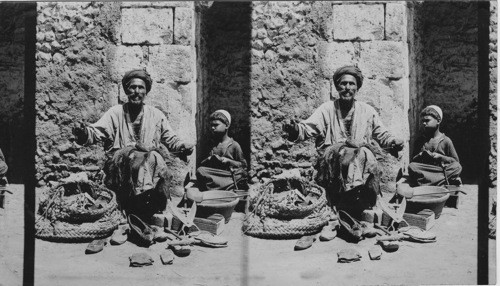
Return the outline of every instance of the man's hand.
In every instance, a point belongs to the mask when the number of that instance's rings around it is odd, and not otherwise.
[[[137,150],[145,152],[148,152],[152,150],[154,148],[149,148],[147,147],[143,144],[138,142],[135,146]]]
[[[88,132],[86,128],[85,124],[80,122],[81,123],[74,124],[76,125],[72,128],[72,132],[75,138],[76,143],[80,145],[82,145],[87,141],[88,137]]]
[[[404,146],[404,141],[401,139],[394,139],[391,144],[391,148],[395,151],[399,151],[403,150]]]
[[[191,155],[193,153],[194,147],[195,145],[190,143],[184,142],[185,143],[181,143],[180,148],[179,150],[182,155],[187,156]]]
[[[290,141],[294,141],[298,138],[299,132],[299,128],[295,120],[291,119],[292,120],[288,119],[284,121],[282,126],[282,130],[288,134],[288,140]]]

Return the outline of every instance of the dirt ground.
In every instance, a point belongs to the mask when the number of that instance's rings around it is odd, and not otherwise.
[[[222,234],[230,241],[227,248],[214,249],[195,246],[190,256],[183,258],[176,257],[173,264],[165,266],[161,264],[158,253],[166,247],[165,243],[156,244],[148,248],[141,248],[129,242],[119,246],[106,246],[102,252],[92,255],[84,255],[86,243],[72,244],[52,243],[36,239],[35,264],[35,285],[121,285],[315,285],[411,285],[434,284],[477,284],[477,185],[466,185],[467,196],[462,197],[462,203],[458,209],[446,208],[431,230],[438,238],[436,243],[424,244],[402,242],[399,251],[392,253],[383,253],[381,261],[369,261],[367,250],[375,243],[375,239],[367,239],[356,244],[348,243],[339,238],[326,242],[317,241],[311,248],[303,251],[292,251],[296,240],[265,240],[244,236],[241,231],[242,213],[235,213]],[[22,285],[23,239],[23,185],[11,185],[14,194],[9,196],[4,209],[0,209],[0,285]],[[356,248],[363,256],[361,261],[348,264],[337,263],[337,252],[344,248]],[[149,253],[155,261],[152,266],[140,268],[130,268],[128,256],[141,252]],[[490,284],[496,284],[496,240],[489,239],[490,259]]]

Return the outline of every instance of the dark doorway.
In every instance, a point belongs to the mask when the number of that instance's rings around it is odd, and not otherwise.
[[[433,104],[440,106],[444,113],[441,131],[451,138],[457,151],[463,168],[462,177],[464,182],[477,183],[480,150],[477,140],[479,135],[478,114],[478,2],[457,2],[425,1],[415,5],[413,24],[415,41],[411,48],[417,66],[415,73],[416,87],[412,87],[415,93],[411,96],[417,98],[418,104],[413,104],[412,116],[412,142],[418,134],[418,115],[422,107]]]
[[[7,176],[10,183],[24,183],[25,165],[23,152],[25,144],[31,144],[24,139],[25,122],[23,114],[24,103],[25,71],[25,19],[27,12],[36,13],[36,6],[30,3],[14,3],[4,2],[0,4],[0,147],[6,158],[6,162],[9,168]]]
[[[214,110],[225,109],[232,115],[232,122],[229,132],[229,136],[236,140],[241,146],[248,163],[250,158],[250,71],[251,57],[250,53],[251,35],[251,2],[214,2],[210,7],[202,7],[198,13],[197,49],[198,55],[198,107],[197,114],[198,152],[197,157],[199,161],[205,158],[210,150],[208,144],[209,140],[208,117]]]

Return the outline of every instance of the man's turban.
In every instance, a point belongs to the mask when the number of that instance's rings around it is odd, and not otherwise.
[[[125,90],[126,90],[129,84],[132,79],[136,78],[140,79],[144,81],[146,85],[146,91],[148,92],[151,90],[152,82],[151,76],[145,70],[141,69],[137,69],[126,72],[122,79],[122,85],[124,89]]]
[[[336,70],[333,77],[335,87],[338,89],[339,87],[340,80],[342,76],[346,74],[351,75],[355,77],[357,81],[357,85],[358,89],[360,89],[363,83],[363,76],[360,69],[358,67],[354,66],[343,66]]]

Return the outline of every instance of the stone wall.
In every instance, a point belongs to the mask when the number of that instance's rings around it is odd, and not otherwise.
[[[71,129],[74,123],[79,121],[87,123],[95,122],[108,108],[117,103],[117,95],[118,85],[113,81],[109,67],[118,37],[116,27],[119,22],[119,4],[85,3],[54,3],[38,3],[37,30],[37,89],[36,94],[37,120],[36,124],[37,140],[37,178],[39,185],[68,176],[70,172],[87,171],[94,175],[103,165],[104,153],[101,146],[81,147],[72,142]]]
[[[441,2],[423,1],[416,11],[421,31],[420,40],[422,46],[421,52],[421,71],[417,79],[418,85],[418,97],[423,98],[424,105],[436,104],[442,108],[444,115],[441,130],[452,139],[461,161],[463,168],[462,177],[468,181],[475,180],[477,176],[479,154],[475,142],[478,134],[477,115],[478,88],[477,83],[478,74],[477,21],[477,2]]]
[[[490,46],[489,44],[490,52],[489,60],[490,66],[490,81],[489,85],[490,91],[490,140],[491,146],[489,159],[490,169],[490,186],[496,193],[497,181],[497,118],[498,114],[497,103],[497,84],[498,80],[497,75],[498,75],[497,64],[497,54],[498,16],[498,3],[495,1],[490,1]]]
[[[348,2],[252,2],[252,67],[251,86],[252,122],[252,166],[251,175],[255,181],[280,173],[285,169],[298,168],[305,176],[312,176],[316,153],[312,140],[297,144],[291,144],[282,139],[281,125],[284,119],[291,118],[305,119],[322,103],[338,95],[332,81],[333,73],[338,67],[348,64],[358,65],[366,79],[358,95],[358,99],[367,102],[375,108],[390,131],[401,138],[409,138],[408,115],[409,95],[408,84],[408,54],[406,24],[406,4],[402,2],[383,3],[379,2],[364,3]],[[381,160],[383,168],[383,191],[393,190],[393,184],[397,171],[408,158],[405,154],[400,162],[386,154]]]
[[[146,102],[157,107],[166,114],[173,128],[181,138],[194,140],[195,81],[194,22],[192,3],[182,2],[127,2],[57,3],[38,3],[37,44],[37,154],[38,180],[40,185],[68,176],[70,172],[87,171],[92,177],[103,165],[105,157],[102,146],[81,147],[72,142],[71,127],[76,122],[94,123],[110,106],[127,101],[120,83],[123,73],[134,68],[146,68],[154,80],[151,91],[146,98]],[[187,170],[186,164],[177,158],[171,165],[174,175],[172,186],[176,186],[178,192]]]
[[[4,2],[0,4],[0,107],[0,148],[6,157],[6,161],[9,167],[8,176],[9,181],[13,183],[23,183],[23,164],[22,160],[16,160],[13,158],[22,158],[22,150],[18,147],[23,145],[22,131],[24,124],[23,106],[24,104],[24,82],[25,38],[25,13],[27,13],[27,5],[22,3],[12,3]]]

